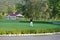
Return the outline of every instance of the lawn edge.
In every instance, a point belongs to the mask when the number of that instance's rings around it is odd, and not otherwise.
[[[54,33],[46,33],[34,34],[6,34],[0,35],[0,37],[7,36],[34,36],[45,35],[53,35],[57,34],[60,35],[60,32],[56,32]]]

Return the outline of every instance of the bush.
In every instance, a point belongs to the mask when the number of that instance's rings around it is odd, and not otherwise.
[[[51,33],[56,32],[60,32],[60,28],[53,28],[55,29],[51,28],[53,29],[39,29],[35,30],[37,29],[29,30],[9,30],[11,31],[4,30],[0,30],[0,35],[7,34],[33,34],[44,33]]]
[[[6,31],[0,30],[0,35],[6,34]]]
[[[52,22],[44,21],[32,21],[35,23],[46,23],[49,24],[47,23],[52,24]],[[31,21],[18,21],[24,23],[29,23]]]
[[[30,34],[36,34],[36,30],[30,30]]]
[[[21,30],[22,34],[30,34],[30,30]]]

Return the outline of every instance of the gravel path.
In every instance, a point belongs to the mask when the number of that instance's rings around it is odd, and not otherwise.
[[[44,35],[40,35],[36,36],[38,35],[34,36],[9,36],[11,37],[5,36],[0,36],[0,40],[60,40],[60,35],[56,34],[54,35],[46,35],[42,36]]]

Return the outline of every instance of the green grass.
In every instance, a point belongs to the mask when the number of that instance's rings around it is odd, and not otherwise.
[[[54,32],[60,32],[60,25],[54,24],[52,24],[48,22],[49,23],[45,22],[47,23],[43,22],[34,22],[34,26],[32,27],[30,26],[29,21],[25,22],[27,21],[23,22],[25,21],[20,22],[22,21],[0,21],[0,34],[11,34],[9,33],[14,34],[14,33],[17,34],[23,34],[36,33],[41,33]]]
[[[60,28],[60,25],[52,24],[40,23],[34,23],[34,26],[32,28],[29,24],[29,23],[16,22],[7,22],[9,23],[5,22],[0,22],[0,30],[21,30],[34,29],[42,29],[46,28],[44,29],[56,28]]]

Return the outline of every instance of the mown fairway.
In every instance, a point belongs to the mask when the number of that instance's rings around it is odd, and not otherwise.
[[[20,22],[0,22],[0,30],[23,30],[27,29],[25,30],[30,29],[43,29],[47,28],[45,29],[54,28],[60,28],[60,25],[54,24],[41,23],[34,23],[34,26],[32,27],[28,24],[30,23]]]

